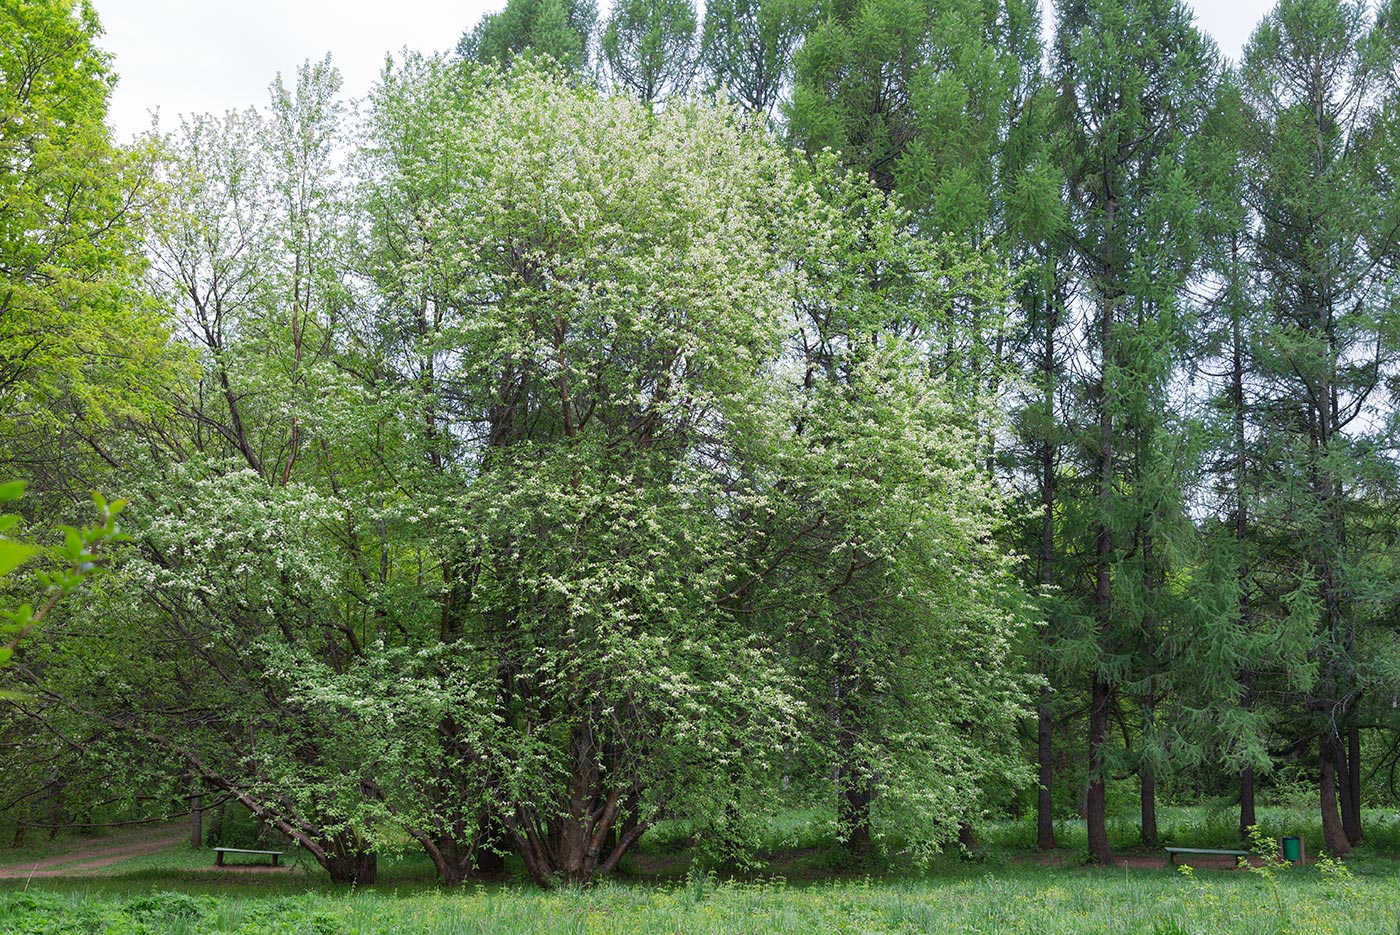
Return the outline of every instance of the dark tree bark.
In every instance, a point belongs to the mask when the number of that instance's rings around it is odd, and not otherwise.
[[[1089,719],[1089,758],[1090,770],[1086,800],[1086,817],[1089,856],[1094,862],[1104,865],[1110,864],[1113,858],[1107,835],[1106,824],[1106,798],[1104,754],[1109,721],[1109,687],[1103,679],[1097,677],[1093,680]]]
[[[1249,829],[1257,824],[1255,804],[1255,778],[1253,768],[1247,766],[1241,771],[1240,782],[1240,831],[1242,840],[1248,840]]]
[[[1097,388],[1099,433],[1095,482],[1097,506],[1099,513],[1095,547],[1095,607],[1101,644],[1108,642],[1111,624],[1113,541],[1109,523],[1113,508],[1115,459],[1113,410],[1110,397],[1115,392],[1108,379],[1109,367],[1116,357],[1114,333],[1118,295],[1106,291],[1100,302],[1097,321],[1100,359],[1100,373]],[[1106,828],[1106,746],[1111,688],[1098,670],[1093,673],[1089,717],[1089,780],[1086,798],[1086,821],[1090,860],[1106,865],[1113,861]],[[1100,270],[1106,284],[1116,282],[1119,270],[1113,251],[1113,238],[1105,238]],[[1111,232],[1115,228],[1116,200],[1110,190],[1106,197],[1104,229]],[[1109,646],[1101,645],[1101,651],[1106,652]]]
[[[1233,481],[1235,497],[1233,529],[1236,546],[1241,547],[1249,541],[1249,503],[1246,492],[1248,473],[1248,438],[1245,420],[1245,393],[1244,389],[1245,349],[1240,310],[1234,309],[1231,316],[1231,373],[1230,396],[1234,450]],[[1255,801],[1255,776],[1253,767],[1245,766],[1240,773],[1240,804],[1239,823],[1241,839],[1247,842],[1250,829],[1257,825]],[[1242,565],[1236,570],[1239,589],[1239,610],[1242,629],[1248,634],[1254,627],[1248,570]],[[1247,667],[1240,670],[1239,680],[1242,687],[1241,706],[1247,711],[1252,710],[1254,702],[1252,686],[1253,674]],[[1235,237],[1231,242],[1232,258],[1237,256],[1239,244]]]
[[[509,832],[497,816],[492,812],[483,817],[474,856],[474,873],[480,877],[495,877],[505,872],[505,857],[509,844]]]
[[[322,863],[329,875],[332,882],[338,884],[350,884],[361,886],[373,884],[377,877],[377,856],[374,852],[353,851],[329,856]]]
[[[1140,797],[1140,841],[1143,847],[1156,848],[1158,839],[1158,831],[1156,809],[1156,779],[1153,764],[1144,757],[1139,763]],[[1156,697],[1154,689],[1149,687],[1143,697],[1144,743],[1156,727],[1154,723]],[[1155,654],[1155,647],[1150,639],[1146,655],[1151,660]]]
[[[1348,842],[1355,848],[1361,841],[1361,834],[1358,804],[1355,800],[1355,795],[1351,780],[1351,762],[1346,748],[1339,741],[1334,747],[1335,781],[1337,789],[1338,806],[1342,827]]]
[[[980,842],[973,826],[970,821],[966,820],[959,823],[958,836],[960,845],[968,854],[972,854],[979,850],[980,846]]]
[[[590,723],[578,724],[570,733],[571,769],[564,808],[551,810],[526,802],[516,802],[513,812],[501,816],[517,851],[533,880],[542,886],[582,884],[611,873],[649,825],[639,821],[626,822],[613,833],[622,815],[636,799],[636,785],[599,767],[600,752]]]
[[[1037,711],[1037,750],[1038,772],[1037,807],[1037,847],[1042,850],[1054,850],[1057,846],[1054,828],[1054,807],[1053,716],[1050,687],[1046,685],[1041,689]],[[1041,530],[1038,581],[1043,593],[1055,584],[1055,518],[1054,511],[1056,496],[1055,447],[1052,435],[1048,430],[1040,445]],[[1058,324],[1058,297],[1050,297],[1045,304],[1045,337],[1040,365],[1046,423],[1053,421],[1055,393],[1056,355],[1055,337]],[[1042,669],[1047,671],[1049,663],[1043,662]]]
[[[1156,783],[1152,767],[1144,765],[1140,772],[1140,798],[1141,844],[1147,848],[1156,848],[1158,833],[1155,805]]]
[[[873,851],[873,838],[871,826],[871,807],[873,799],[872,783],[869,778],[843,771],[838,802],[838,817],[841,828],[849,830],[845,848],[853,857],[862,858],[869,856]]]
[[[1331,856],[1341,858],[1350,854],[1352,849],[1341,822],[1338,807],[1336,763],[1338,743],[1333,735],[1324,734],[1320,741],[1320,768],[1319,781],[1320,803],[1324,846]]]
[[[198,850],[203,844],[203,820],[204,810],[202,806],[202,784],[198,776],[192,776],[190,782],[191,841],[191,847]]]
[[[1351,817],[1351,824],[1355,831],[1355,837],[1349,833],[1348,837],[1353,846],[1358,846],[1363,842],[1364,836],[1361,813],[1361,758],[1359,728],[1353,726],[1347,730],[1347,757],[1346,786],[1348,790],[1348,807]]]
[[[1054,807],[1052,790],[1053,776],[1053,752],[1052,748],[1053,718],[1049,702],[1050,688],[1042,687],[1040,695],[1040,703],[1038,707],[1038,744],[1039,784],[1037,792],[1037,847],[1042,850],[1054,850],[1057,846],[1054,827]]]

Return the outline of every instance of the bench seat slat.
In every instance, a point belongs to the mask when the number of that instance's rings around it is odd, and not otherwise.
[[[1250,851],[1234,849],[1201,848],[1183,847],[1165,847],[1164,849],[1168,854],[1169,864],[1174,865],[1178,855],[1185,854],[1248,857],[1252,855]]]
[[[1243,856],[1250,856],[1252,852],[1244,850],[1178,847],[1165,847],[1164,849],[1170,853],[1187,853]]]
[[[273,867],[278,867],[280,858],[285,852],[278,850],[266,850],[220,847],[215,847],[215,866],[220,867],[224,866],[224,859],[226,854],[243,854],[269,856]]]
[[[286,852],[282,851],[246,849],[223,847],[216,847],[211,850],[229,853],[240,853],[270,855],[275,854],[280,855]]]

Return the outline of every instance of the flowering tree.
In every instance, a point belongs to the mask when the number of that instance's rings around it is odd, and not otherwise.
[[[329,69],[308,68],[293,91],[275,85],[272,113],[189,122],[174,141],[166,215],[152,227],[153,273],[201,356],[204,376],[146,441],[139,558],[81,629],[110,665],[70,671],[64,690],[299,842],[339,880],[372,881],[376,850],[411,837],[452,884],[513,850],[542,885],[607,875],[655,820],[684,815],[728,845],[784,769],[843,770],[842,794],[866,796],[851,824],[869,831],[872,802],[946,830],[976,806],[979,782],[1008,775],[995,754],[1018,709],[1004,638],[1014,627],[999,562],[986,546],[999,504],[975,468],[975,443],[922,361],[938,306],[969,277],[954,256],[914,249],[882,195],[823,164],[809,171],[727,106],[676,102],[659,111],[519,67],[510,72],[413,56],[383,75],[344,176],[333,162],[342,130]],[[954,750],[973,723],[991,739],[988,754]],[[890,288],[870,284],[870,264],[891,270]]]

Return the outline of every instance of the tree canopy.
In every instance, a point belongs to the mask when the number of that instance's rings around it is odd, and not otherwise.
[[[1044,50],[1038,5],[1018,0],[764,0],[646,3],[513,0],[464,31],[454,54],[391,59],[364,101],[347,102],[330,58],[275,78],[264,106],[184,118],[119,147],[103,122],[115,73],[86,0],[5,0],[0,9],[0,490],[0,631],[0,759],[16,792],[0,815],[15,831],[101,814],[132,818],[189,798],[234,803],[305,850],[337,881],[373,882],[381,853],[421,847],[446,885],[515,868],[543,886],[614,874],[647,830],[676,819],[702,859],[739,867],[755,859],[761,823],[780,809],[813,808],[851,860],[926,860],[945,846],[975,850],[978,821],[1035,807],[1037,846],[1056,847],[1056,819],[1083,816],[1092,860],[1112,861],[1107,829],[1130,795],[1143,845],[1155,844],[1158,800],[1238,799],[1241,834],[1255,823],[1255,794],[1310,785],[1334,856],[1363,842],[1362,802],[1394,800],[1376,779],[1400,769],[1398,737],[1395,286],[1398,262],[1396,4],[1280,0],[1234,65],[1222,59],[1179,0],[1063,0]]]

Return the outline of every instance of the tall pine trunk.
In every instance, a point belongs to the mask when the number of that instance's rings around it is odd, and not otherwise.
[[[1255,805],[1255,779],[1253,767],[1246,766],[1241,772],[1240,779],[1240,817],[1239,821],[1242,840],[1248,840],[1249,829],[1257,825],[1257,821]]]
[[[1255,793],[1255,775],[1253,767],[1246,765],[1240,772],[1239,824],[1241,839],[1247,841],[1249,837],[1249,830],[1257,825]],[[1246,711],[1250,711],[1253,707],[1252,676],[1248,669],[1241,671],[1240,680],[1244,688],[1240,706]]]
[[[1113,500],[1114,443],[1109,370],[1115,355],[1113,337],[1116,300],[1105,294],[1100,305],[1098,326],[1101,358],[1098,391],[1099,442],[1097,472],[1098,529],[1096,538],[1095,599],[1101,654],[1106,654],[1111,624],[1111,566],[1113,558],[1112,531],[1110,525]],[[1089,857],[1100,864],[1111,864],[1112,856],[1106,832],[1106,744],[1109,716],[1110,687],[1096,665],[1092,677],[1089,717],[1089,779],[1086,800],[1086,816]],[[1105,282],[1112,282],[1117,271],[1109,245],[1102,263]],[[1111,197],[1107,202],[1105,227],[1111,231],[1114,225],[1115,204]]]
[[[1348,748],[1339,742],[1335,746],[1335,769],[1338,803],[1343,830],[1349,844],[1355,847],[1361,843],[1360,813],[1355,787],[1352,782],[1354,759],[1350,757]],[[1350,740],[1350,729],[1346,739]]]

